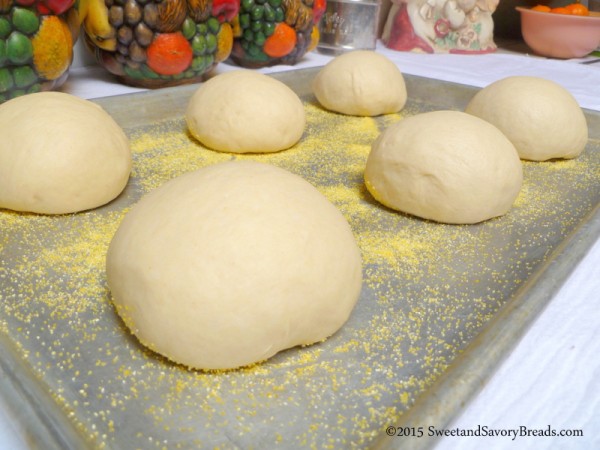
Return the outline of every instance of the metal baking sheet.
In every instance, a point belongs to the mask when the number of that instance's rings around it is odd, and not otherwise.
[[[134,154],[134,170],[129,185],[118,199],[96,210],[63,216],[44,216],[0,210],[0,390],[14,417],[25,424],[32,447],[125,449],[150,448],[427,448],[433,444],[428,436],[396,439],[385,436],[387,427],[444,427],[484,382],[600,234],[600,147],[599,114],[587,111],[591,137],[583,155],[573,161],[524,162],[524,187],[512,210],[503,217],[470,226],[437,224],[392,211],[378,204],[363,186],[362,171],[373,139],[388,125],[410,114],[439,109],[463,109],[476,88],[406,75],[409,101],[402,113],[375,118],[347,117],[322,110],[310,92],[310,81],[318,69],[288,71],[275,76],[298,92],[306,105],[308,124],[303,138],[293,149],[270,155],[235,156],[206,150],[186,133],[183,114],[194,85],[97,100],[129,134]],[[124,214],[141,196],[179,174],[231,158],[253,159],[280,166],[304,176],[339,208],[352,226],[363,255],[364,283],[361,298],[348,323],[330,339],[316,345],[284,351],[263,364],[232,371],[207,373],[186,370],[146,350],[129,334],[112,307],[104,273],[104,256],[110,239]]]

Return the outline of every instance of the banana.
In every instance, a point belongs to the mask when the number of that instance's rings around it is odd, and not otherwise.
[[[5,13],[9,12],[12,6],[13,2],[12,0],[0,0],[0,13]]]
[[[108,9],[103,0],[79,0],[79,17],[83,24],[83,28],[90,39],[97,47],[109,51],[114,51],[116,48],[116,34],[115,30],[109,23]]]

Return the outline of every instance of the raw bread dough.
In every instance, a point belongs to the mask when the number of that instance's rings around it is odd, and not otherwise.
[[[234,153],[271,153],[287,149],[295,144],[302,136],[305,126],[305,114],[304,107],[300,99],[288,86],[269,76],[248,70],[237,70],[216,76],[202,84],[190,99],[185,116],[190,133],[204,145],[215,150]]]
[[[127,183],[131,169],[131,154],[128,139],[116,122],[97,104],[68,94],[56,92],[42,92],[15,98],[0,106],[0,207],[14,210],[48,214],[70,213],[94,208],[109,202],[119,195]]]
[[[557,83],[543,78],[528,76],[511,76],[492,83],[481,90],[471,99],[465,111],[470,114],[477,116],[491,123],[501,130],[513,143],[522,159],[541,161],[556,158],[573,158],[579,155],[586,146],[588,138],[588,129],[584,114],[574,97],[565,89]]]
[[[313,81],[313,91],[318,101],[324,108],[347,115],[364,116],[374,116],[397,112],[403,108],[407,99],[407,92],[403,75],[396,65],[386,57],[373,51],[357,50],[336,57],[320,70]]]
[[[374,143],[366,164],[365,177],[366,186],[375,199],[390,208],[439,222],[462,224],[476,223],[507,213],[519,193],[522,182],[522,165],[515,148],[499,130],[481,119],[459,111],[435,111],[405,118],[384,130]]]
[[[118,312],[142,343],[171,360],[193,368],[206,369],[223,369],[234,368],[265,360],[281,350],[323,340],[338,330],[348,318],[359,296],[362,282],[360,253],[348,224],[340,212],[318,191],[302,178],[275,166],[247,161],[231,161],[206,167],[174,179],[144,197],[124,218],[109,247],[107,258],[108,283]]]

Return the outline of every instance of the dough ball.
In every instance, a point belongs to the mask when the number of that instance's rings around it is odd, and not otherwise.
[[[359,296],[362,282],[360,253],[348,223],[337,209],[311,185],[300,177],[270,165],[247,161],[230,161],[206,167],[174,179],[147,195],[127,214],[111,242],[107,256],[108,282],[118,313],[143,344],[172,360],[192,368],[207,369],[235,368],[264,360],[284,349],[321,341],[336,332],[347,320]]]
[[[357,50],[337,56],[318,72],[313,82],[313,91],[319,103],[326,109],[348,115],[363,116],[374,116],[397,112],[403,108],[407,99],[407,93],[403,75],[394,63],[384,56],[372,51]]]
[[[119,195],[127,183],[131,169],[131,154],[127,137],[114,120],[97,104],[68,94],[56,92],[42,92],[15,98],[0,106],[0,207],[15,210],[46,214],[62,214],[91,209],[109,202]]]
[[[555,82],[538,77],[524,76],[511,76],[492,83],[478,92],[470,101],[465,111],[470,114],[477,116],[491,123],[501,130],[513,143],[522,159],[540,161],[556,158],[573,158],[579,155],[585,147],[588,139],[588,128],[584,114],[574,97],[565,89]]]
[[[190,133],[204,145],[214,150],[235,153],[271,153],[287,149],[299,141],[303,133],[306,121],[304,107],[300,99],[288,86],[269,76],[248,70],[237,70],[219,75],[203,83],[190,99],[185,116]]]
[[[446,223],[465,224],[476,223],[504,214],[510,209],[520,190],[522,182],[522,165],[515,148],[498,129],[481,119],[459,111],[435,111],[408,117],[387,128],[374,142],[366,164],[365,177],[366,186],[375,199],[388,207],[427,219]]]

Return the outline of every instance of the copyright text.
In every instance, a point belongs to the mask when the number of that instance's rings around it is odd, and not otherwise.
[[[387,426],[386,431],[387,436],[406,437],[451,437],[496,437],[509,438],[513,441],[519,437],[584,437],[583,430],[579,429],[556,429],[549,425],[543,428],[532,428],[525,426],[504,429],[478,425],[477,427],[464,429],[459,428],[443,429],[439,429],[433,426],[425,427],[403,427]]]

